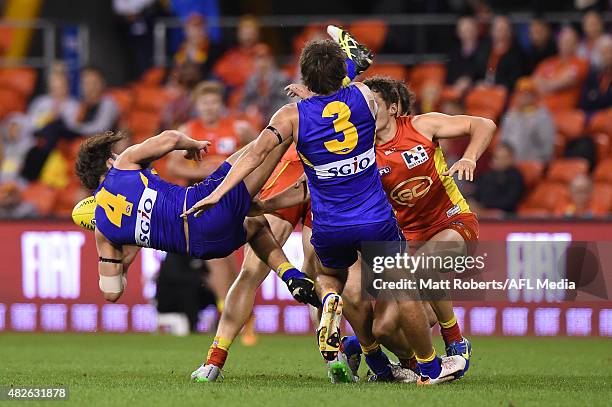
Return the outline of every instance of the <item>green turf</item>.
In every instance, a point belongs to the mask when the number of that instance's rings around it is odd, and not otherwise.
[[[176,406],[196,405],[201,406],[318,406],[325,407],[348,406],[445,406],[464,405],[507,406],[552,405],[581,406],[612,406],[612,343],[611,339],[501,338],[471,338],[474,348],[472,368],[465,378],[454,383],[428,388],[418,388],[414,385],[370,383],[331,385],[328,381],[323,363],[318,355],[314,337],[265,336],[256,347],[246,348],[238,343],[232,347],[223,383],[189,383],[190,371],[198,367],[210,341],[209,336],[193,336],[185,338],[151,335],[69,335],[3,334],[0,338],[0,385],[68,386],[70,390],[69,402],[27,402],[26,405],[133,406],[169,405]]]

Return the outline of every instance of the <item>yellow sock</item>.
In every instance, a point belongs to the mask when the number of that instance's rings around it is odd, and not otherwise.
[[[219,313],[222,313],[224,308],[224,304],[225,300],[223,299],[217,299],[216,304],[217,309]]]
[[[339,295],[338,294],[336,291],[332,290],[326,290],[328,291],[324,291],[321,296],[322,301],[324,302],[327,296],[331,294],[335,295]]]
[[[294,268],[296,268],[289,262],[285,262],[283,263],[277,267],[276,272],[278,276],[282,279],[283,274],[288,270]]]
[[[439,321],[439,325],[443,328],[449,328],[453,326],[457,323],[457,319],[454,313],[453,312],[453,317],[448,321],[445,322]]]
[[[360,345],[364,355],[367,355],[375,352],[379,350],[380,349],[380,345],[376,341],[371,344],[372,345],[363,346],[365,345]]]
[[[431,356],[428,357],[424,359],[422,359],[417,356],[416,357],[417,362],[420,363],[426,363],[430,362],[434,360],[436,356],[436,352],[433,348]]]

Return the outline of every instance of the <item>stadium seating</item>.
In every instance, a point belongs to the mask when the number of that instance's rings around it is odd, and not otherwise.
[[[607,183],[612,185],[612,158],[607,158],[609,159],[604,160],[599,163],[595,169],[593,176],[595,183]]]
[[[591,133],[602,133],[606,134],[612,138],[612,108],[608,109],[597,112],[592,116],[589,122],[588,127],[588,131]]]
[[[578,175],[586,174],[588,173],[589,165],[588,161],[582,158],[566,158],[555,160],[551,163],[547,172],[546,181],[555,182],[567,184]]]
[[[564,110],[551,112],[557,130],[562,136],[569,140],[582,136],[585,130],[586,114],[581,110],[574,109],[570,110]]]
[[[400,64],[386,63],[375,63],[361,76],[364,78],[369,78],[375,76],[386,76],[398,79],[406,80],[405,79],[407,76],[407,70],[405,66]]]
[[[536,161],[521,161],[516,163],[516,165],[520,171],[523,177],[524,183],[527,190],[531,190],[542,178],[544,171],[544,166],[542,162]]]
[[[518,213],[521,217],[525,214],[533,214],[537,212],[544,215],[552,213],[559,203],[567,201],[569,194],[568,187],[562,183],[545,181],[538,184],[536,188],[529,194],[524,202],[519,207]]]
[[[382,47],[386,39],[388,28],[387,24],[384,21],[372,19],[374,20],[362,20],[352,23],[348,29],[353,36],[359,39],[359,41],[369,47],[374,52],[378,52]]]
[[[421,92],[423,86],[428,83],[432,83],[439,84],[441,87],[444,82],[446,75],[446,67],[443,63],[433,62],[419,64],[414,66],[411,70],[408,77],[408,82],[412,90],[417,93],[417,97]]]
[[[500,116],[505,107],[507,95],[507,90],[502,86],[478,86],[468,93],[465,100],[466,106],[466,114],[481,115],[485,113],[487,117],[496,121]]]
[[[37,72],[32,68],[18,67],[20,68],[4,68],[0,69],[0,88],[12,89],[19,93],[25,100],[31,96],[35,86],[37,78]]]

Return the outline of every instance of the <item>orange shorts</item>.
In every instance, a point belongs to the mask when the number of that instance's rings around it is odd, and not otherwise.
[[[479,224],[477,216],[473,213],[462,213],[457,215],[456,215],[446,221],[435,226],[422,231],[412,231],[407,229],[403,230],[404,235],[409,242],[424,242],[428,241],[443,230],[450,229],[457,231],[463,238],[465,242],[473,241],[477,241],[479,236]]]
[[[272,197],[283,191],[293,185],[303,174],[303,167],[300,161],[289,161],[281,160],[262,189],[260,195],[260,199],[264,200]],[[310,211],[310,202],[308,202],[291,207],[280,209],[272,214],[291,223],[294,228],[301,222],[306,226],[311,227],[312,223],[312,217]]]

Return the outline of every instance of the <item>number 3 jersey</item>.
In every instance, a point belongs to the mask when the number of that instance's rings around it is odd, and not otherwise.
[[[374,145],[375,135],[375,119],[364,96],[356,85],[350,85],[331,95],[325,96],[315,96],[298,102],[299,122],[297,148],[307,176],[311,197],[313,225],[326,226],[345,226],[360,225],[385,221],[393,217],[392,210],[384,192],[377,169]]]
[[[104,180],[94,194],[97,205],[95,212],[96,228],[112,243],[119,246],[124,245],[135,245],[143,247],[150,247],[170,252],[185,253],[187,249],[183,221],[179,216],[183,211],[186,188],[166,182],[156,175],[150,169],[134,170],[120,170],[113,167],[108,172]]]

